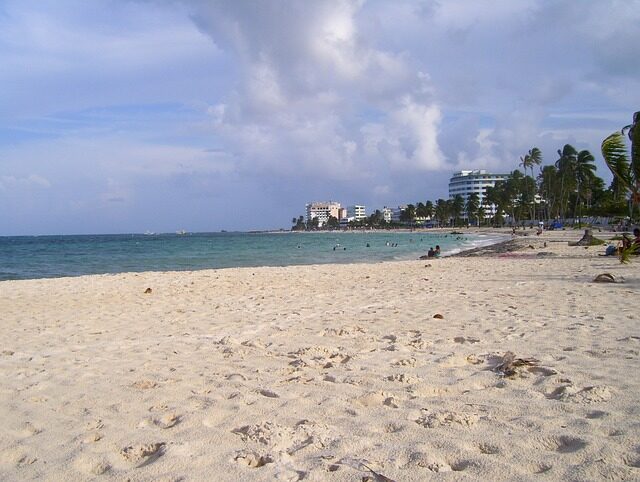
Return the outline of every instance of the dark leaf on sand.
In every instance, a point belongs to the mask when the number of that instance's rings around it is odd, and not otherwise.
[[[152,293],[152,289],[151,288],[147,288],[144,292],[145,294],[149,294]]]
[[[387,477],[381,474],[376,472],[363,463],[362,466],[372,474],[369,476],[362,477],[363,482],[367,481],[376,482],[395,482],[394,480]]]
[[[433,314],[433,318],[438,319],[442,319],[445,317],[441,314],[437,313],[434,316]]]

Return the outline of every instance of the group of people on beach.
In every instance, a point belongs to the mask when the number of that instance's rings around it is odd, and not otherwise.
[[[619,254],[623,251],[629,250],[630,248],[632,249],[631,254],[636,255],[640,255],[640,228],[635,228],[633,231],[633,238],[631,238],[625,233],[622,237],[622,242],[616,246],[610,245],[606,248],[605,255],[611,256]]]
[[[429,258],[436,257],[440,257],[441,253],[440,246],[436,244],[435,251],[433,247],[430,247],[429,252],[428,250],[427,257]]]

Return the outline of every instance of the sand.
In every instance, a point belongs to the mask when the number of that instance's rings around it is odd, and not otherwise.
[[[578,232],[546,232],[541,236],[520,237],[515,252],[408,262],[107,275],[0,283],[3,341],[0,356],[0,480],[272,480],[347,481],[376,480],[376,473],[397,481],[452,480],[640,480],[640,261],[622,266],[616,258],[598,256],[604,247],[568,247],[567,241],[581,238]],[[593,283],[594,276],[607,271],[625,283]],[[504,366],[505,355],[527,363]]]

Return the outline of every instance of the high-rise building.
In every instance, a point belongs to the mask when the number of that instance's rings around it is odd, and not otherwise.
[[[381,211],[385,222],[391,222],[392,218],[392,209],[385,206],[384,206],[382,210]]]
[[[353,220],[358,221],[366,219],[366,210],[364,205],[354,205],[347,208],[347,218],[353,218]]]
[[[477,193],[481,205],[485,207],[485,211],[487,215],[491,215],[495,214],[495,205],[487,205],[485,200],[487,188],[495,186],[496,182],[507,179],[507,174],[493,174],[489,173],[485,170],[464,170],[454,173],[449,182],[449,198],[452,199],[457,195],[461,195],[466,203],[471,193]]]
[[[318,226],[323,226],[328,220],[330,216],[334,217],[337,219],[339,218],[341,206],[339,202],[329,201],[327,202],[314,202],[306,204],[307,223],[310,224],[314,218],[318,218]]]

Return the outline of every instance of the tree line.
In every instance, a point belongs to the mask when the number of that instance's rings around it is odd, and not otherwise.
[[[477,193],[470,194],[466,200],[460,194],[452,198],[408,204],[401,213],[399,222],[386,222],[381,211],[377,210],[366,219],[349,222],[350,227],[390,228],[412,226],[428,223],[435,226],[484,225],[500,226],[508,222],[514,224],[528,222],[570,219],[580,224],[585,216],[594,216],[628,218],[633,222],[636,218],[640,201],[640,111],[633,114],[633,122],[609,136],[602,142],[601,149],[605,163],[613,174],[613,181],[607,187],[604,180],[596,174],[595,156],[588,150],[578,150],[568,143],[556,152],[554,163],[543,165],[543,152],[535,146],[519,159],[518,167],[508,174],[505,179],[488,188],[483,200]],[[293,230],[318,229],[318,219],[314,218],[308,225],[302,216],[292,219]],[[330,218],[323,228],[334,229],[340,227],[337,218]],[[630,152],[627,148],[627,137],[630,143]],[[535,174],[535,167],[539,167],[539,173]]]

